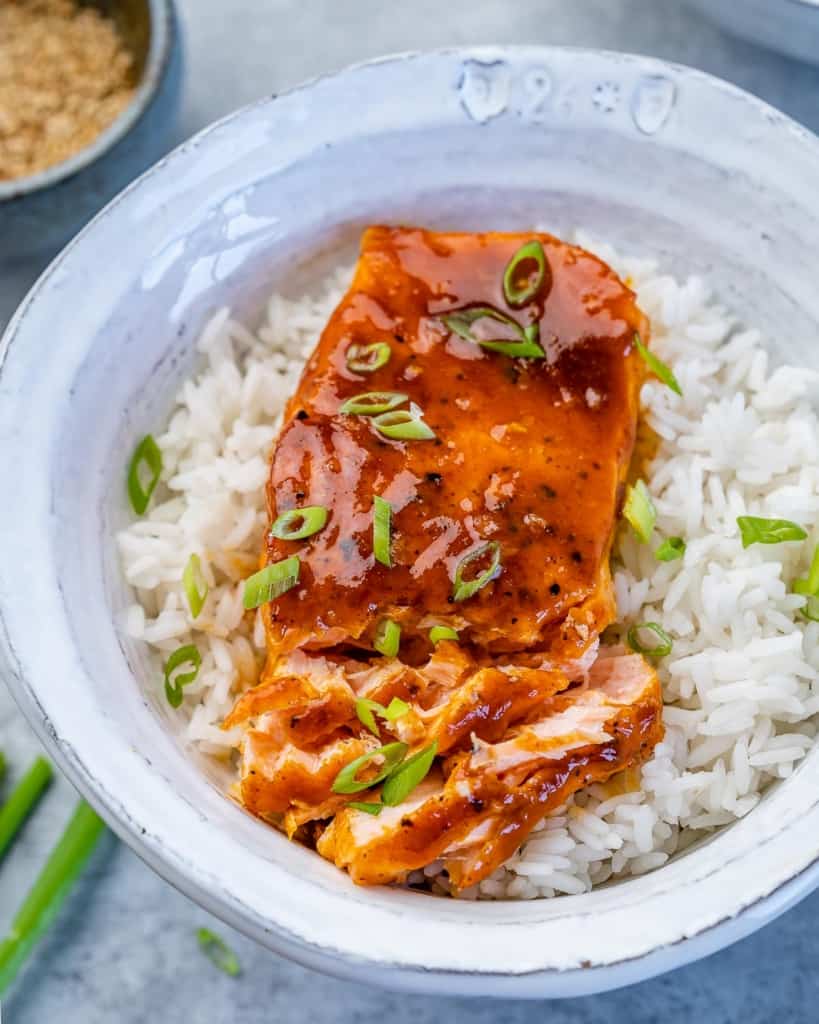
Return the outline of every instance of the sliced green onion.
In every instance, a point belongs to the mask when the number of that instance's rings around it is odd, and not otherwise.
[[[799,525],[791,521],[780,519],[771,519],[749,516],[739,516],[736,521],[741,533],[742,545],[744,549],[755,543],[774,544],[782,542],[804,540],[807,536],[807,532]]]
[[[208,585],[202,574],[200,557],[195,553],[190,556],[183,573],[183,583],[192,617],[196,619],[201,612],[209,591]]]
[[[682,538],[675,536],[666,539],[660,545],[655,552],[655,556],[658,560],[666,562],[673,561],[684,556],[686,545]]]
[[[372,421],[373,425],[379,433],[388,438],[402,440],[432,440],[437,436],[423,420],[419,413],[408,410],[397,410],[384,413],[375,417]]]
[[[819,545],[817,545],[814,552],[807,580],[811,595],[819,593]]]
[[[379,738],[380,734],[374,715],[375,712],[383,714],[386,709],[379,702],[365,698],[358,698],[355,702],[355,712],[360,722],[375,736]]]
[[[435,625],[429,631],[429,641],[436,646],[439,642],[448,640],[458,642],[458,634],[456,630],[450,627],[439,625]]]
[[[375,391],[358,394],[346,400],[339,408],[339,413],[370,416],[386,412],[396,408],[409,399],[405,393],[384,391],[380,392]]]
[[[305,539],[320,531],[326,524],[329,510],[323,506],[306,506],[301,508],[288,510],[280,514],[270,528],[270,534],[278,539],[291,541]]]
[[[499,542],[489,541],[462,558],[456,567],[453,584],[453,601],[459,602],[470,598],[499,574],[501,563],[501,554]],[[489,567],[472,580],[463,580],[464,573],[471,564],[491,552],[491,561]]]
[[[217,968],[232,977],[238,976],[241,972],[241,968],[237,956],[223,940],[211,930],[206,928],[199,928],[196,933],[200,949]]]
[[[390,548],[391,544],[391,504],[379,496],[373,496],[373,550],[376,560],[388,568],[392,567]]]
[[[130,463],[127,478],[127,487],[130,500],[135,512],[140,516],[145,513],[162,471],[163,461],[161,452],[153,436],[149,434],[140,441],[135,450]],[[146,471],[150,474],[144,486],[139,476]]]
[[[172,707],[177,708],[181,705],[183,698],[183,687],[194,681],[198,675],[201,665],[201,655],[197,647],[191,643],[180,647],[169,656],[164,667],[164,682],[166,698]],[[192,666],[189,672],[180,672],[174,675],[177,669],[186,664]]]
[[[511,357],[522,358],[545,358],[545,353],[537,340],[539,336],[539,328],[537,324],[529,324],[524,331],[524,342],[517,342],[489,341],[480,343],[482,347],[488,350],[496,351]]]
[[[524,305],[534,298],[543,285],[547,270],[546,256],[539,240],[533,240],[520,247],[507,264],[503,277],[503,288],[505,299],[510,306],[518,308]],[[534,270],[524,274],[521,273],[522,264],[534,263]]]
[[[634,342],[636,349],[650,370],[660,381],[677,394],[682,396],[682,390],[675,376],[669,367],[644,345],[638,334],[634,334]]]
[[[383,712],[383,716],[387,721],[392,722],[397,720],[409,712],[410,709],[409,704],[397,697],[393,697],[389,704]]]
[[[4,995],[31,951],[58,913],[75,880],[80,873],[106,826],[85,801],[80,801],[61,836],[13,920],[7,936],[0,944],[0,995]]]
[[[647,622],[637,624],[629,629],[627,636],[627,641],[632,650],[643,655],[654,657],[662,657],[667,655],[671,652],[673,645],[673,640],[662,628],[658,623]],[[640,631],[647,631],[653,633],[661,643],[653,647],[648,647],[642,644],[639,638]]]
[[[801,611],[804,617],[812,621],[819,621],[819,572],[819,544],[815,549],[807,578],[796,579],[793,584],[793,592],[808,597],[805,607]]]
[[[361,811],[368,814],[375,816],[379,815],[383,809],[384,805],[380,803],[351,801],[346,804],[346,807]]]
[[[376,631],[374,642],[374,649],[386,657],[395,657],[398,653],[400,641],[401,629],[399,624],[387,618],[379,621]]]
[[[355,709],[357,717],[368,730],[378,737],[380,733],[375,718],[375,714],[389,722],[395,721],[404,715],[409,711],[409,705],[395,696],[387,707],[376,701],[365,698],[358,698],[355,703]]]
[[[793,586],[794,593],[805,595],[817,595],[819,592],[819,544],[815,549],[810,568],[807,578],[795,580]]]
[[[400,742],[393,742],[360,756],[345,766],[338,774],[331,787],[333,792],[341,794],[353,794],[370,788],[385,779],[404,758],[408,749],[407,744]],[[360,770],[377,758],[383,758],[383,763],[373,778],[361,782],[357,777]]]
[[[51,766],[43,757],[37,757],[26,773],[17,784],[0,810],[0,857],[4,853],[31,812],[53,775]]]
[[[537,342],[538,332],[537,324],[531,324],[525,330],[512,318],[488,306],[478,306],[448,314],[441,317],[446,327],[464,339],[486,349],[499,352],[513,357],[530,358],[545,358],[545,352]],[[493,321],[503,325],[512,331],[516,337],[512,339],[502,338],[492,338],[482,339],[474,333],[473,326],[483,320]]]
[[[649,542],[653,531],[656,519],[656,512],[645,483],[639,479],[634,485],[630,485],[627,491],[623,514],[631,525],[638,539],[644,543]]]
[[[300,571],[300,559],[295,555],[268,565],[245,581],[243,603],[245,610],[252,610],[282,595],[298,583]]]
[[[388,363],[391,357],[391,347],[385,342],[374,342],[376,343],[364,344],[354,343],[347,348],[345,356],[347,367],[352,371],[358,373],[372,373]]]
[[[428,774],[432,765],[438,749],[438,743],[435,739],[431,745],[400,764],[390,775],[386,780],[382,789],[382,802],[387,806],[396,806],[403,802],[406,798]]]

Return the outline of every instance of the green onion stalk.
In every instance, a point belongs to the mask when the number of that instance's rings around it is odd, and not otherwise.
[[[80,801],[61,837],[14,919],[9,932],[0,945],[0,997],[6,992],[34,947],[58,913],[75,880],[82,870],[104,828],[104,824],[87,803]]]
[[[0,810],[0,857],[2,856],[39,799],[52,777],[52,768],[44,758],[38,757],[14,789],[6,802]]]

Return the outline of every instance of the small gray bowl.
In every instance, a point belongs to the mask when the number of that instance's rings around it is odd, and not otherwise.
[[[135,59],[139,75],[137,88],[129,105],[93,142],[67,159],[33,175],[0,182],[0,231],[4,237],[15,239],[13,246],[5,247],[0,257],[0,267],[36,253],[44,253],[61,245],[129,181],[158,158],[167,148],[178,102],[181,64],[173,0],[93,0],[95,6],[114,19]]]

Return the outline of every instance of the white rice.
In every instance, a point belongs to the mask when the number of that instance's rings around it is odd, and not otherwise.
[[[819,702],[819,625],[799,616],[806,599],[789,592],[793,577],[804,574],[818,535],[801,544],[741,546],[735,517],[746,514],[792,519],[807,526],[819,519],[819,421],[814,410],[819,374],[792,366],[770,370],[763,338],[716,305],[700,277],[678,282],[645,259],[624,259],[609,248],[579,234],[578,241],[604,258],[630,281],[653,325],[652,349],[672,366],[683,391],[682,399],[652,379],[643,388],[644,417],[662,441],[646,480],[657,510],[655,538],[643,546],[625,529],[617,542],[614,577],[620,619],[625,629],[637,622],[655,622],[674,637],[674,651],[658,665],[664,689],[666,735],[631,793],[619,784],[592,786],[542,822],[515,856],[464,898],[533,898],[584,892],[608,879],[651,871],[704,834],[751,812],[767,784],[788,777],[814,740]],[[242,615],[241,580],[256,568],[266,517],[264,497],[268,455],[284,404],[296,387],[301,368],[350,278],[341,270],[325,283],[319,296],[292,301],[275,294],[268,303],[264,325],[254,335],[222,309],[210,320],[199,342],[205,365],[180,389],[166,432],[156,437],[165,459],[162,481],[150,512],[118,535],[124,571],[137,599],[124,616],[124,629],[163,656],[183,643],[196,643],[203,656],[202,668],[177,713],[185,719],[185,737],[206,754],[227,758],[238,738],[218,728],[238,692],[255,681],[265,647],[261,623],[249,624]],[[190,553],[199,553],[210,590],[203,611],[194,624],[179,580]],[[663,538],[679,535],[688,543],[684,559],[663,564],[652,553]],[[410,878],[446,892],[447,879],[434,864]]]

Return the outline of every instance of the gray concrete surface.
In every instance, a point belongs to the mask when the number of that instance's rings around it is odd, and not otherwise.
[[[618,993],[549,1005],[438,1000],[392,995],[318,976],[277,958],[222,926],[151,873],[131,852],[108,836],[24,975],[3,1003],[2,1018],[6,1024],[269,1024],[352,1024],[533,1023],[570,1024],[625,1020],[638,1024],[698,1021],[704,1024],[788,1024],[816,1019],[819,1000],[819,927],[819,893],[750,939],[700,963]],[[399,4],[370,0],[178,0],[186,46],[186,73],[178,139],[239,105],[313,75],[386,52],[466,43],[531,42],[596,46],[647,53],[694,65],[737,82],[819,131],[819,72],[731,39],[689,13],[677,0],[409,0]],[[4,927],[69,814],[74,796],[68,783],[58,781],[0,869],[0,927]],[[37,750],[37,744],[0,687],[0,745],[18,774]],[[233,944],[245,969],[240,981],[223,976],[203,958],[196,945],[194,929],[209,924]],[[48,259],[47,253],[18,265],[0,278],[0,325],[4,322]]]

